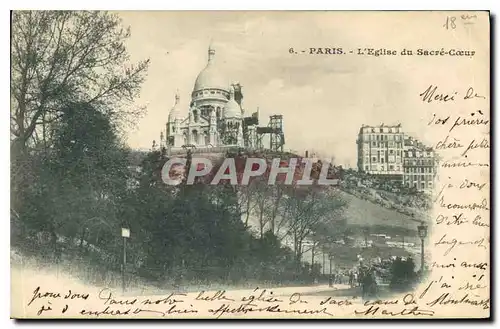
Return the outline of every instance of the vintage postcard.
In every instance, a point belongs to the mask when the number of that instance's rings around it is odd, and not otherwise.
[[[11,64],[11,317],[37,319],[70,318],[248,319],[265,318],[298,319],[367,319],[490,318],[490,14],[486,11],[353,12],[313,11],[142,11],[112,12],[76,11],[13,11],[12,15]]]

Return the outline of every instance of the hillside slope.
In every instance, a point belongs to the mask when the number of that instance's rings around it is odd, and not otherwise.
[[[348,204],[345,214],[348,224],[353,226],[376,227],[401,228],[407,230],[416,231],[416,228],[419,222],[412,217],[395,210],[389,209],[377,204],[342,191],[342,195]]]

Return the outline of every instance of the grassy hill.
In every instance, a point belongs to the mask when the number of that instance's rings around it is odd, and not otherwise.
[[[379,233],[374,231],[381,231],[380,233],[384,233],[390,231],[389,233],[395,232],[396,234],[404,232],[408,234],[412,232],[416,233],[419,222],[412,217],[394,210],[386,208],[382,206],[350,194],[346,192],[341,192],[348,204],[345,214],[348,225],[358,227],[370,227],[372,233]]]

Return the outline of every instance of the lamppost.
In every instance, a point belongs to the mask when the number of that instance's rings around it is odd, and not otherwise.
[[[425,266],[424,259],[425,261],[424,250],[424,239],[426,238],[427,234],[427,225],[425,225],[422,221],[421,225],[417,226],[418,232],[418,234],[421,240],[421,272],[423,273]]]
[[[122,227],[121,236],[122,234],[123,240],[123,255],[122,274],[122,291],[125,292],[125,277],[126,257],[126,241],[130,236],[130,230],[131,229]]]

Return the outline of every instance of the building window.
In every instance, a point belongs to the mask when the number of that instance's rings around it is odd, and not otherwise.
[[[199,137],[198,132],[197,130],[193,130],[192,133],[191,140],[192,138],[192,143],[195,144],[199,144],[199,140],[198,139]]]
[[[369,166],[365,166],[365,170],[368,171],[369,170]]]
[[[390,171],[394,170],[394,166],[392,165],[390,165],[389,168],[389,170],[392,170]]]
[[[376,142],[372,142],[372,146],[375,147],[376,146]]]
[[[377,158],[376,157],[372,157],[372,162],[377,162]]]
[[[204,131],[203,136],[204,134],[204,139],[205,145],[209,145],[210,143],[210,136],[208,132],[209,131]]]

